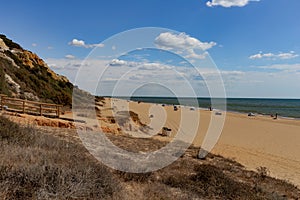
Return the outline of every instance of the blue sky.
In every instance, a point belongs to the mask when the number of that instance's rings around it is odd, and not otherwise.
[[[36,53],[45,60],[56,71],[67,76],[73,81],[75,76],[78,64],[89,54],[93,47],[104,48],[99,43],[116,34],[131,29],[143,27],[161,27],[171,29],[185,34],[182,38],[187,39],[192,38],[210,46],[206,50],[222,74],[227,95],[231,97],[261,97],[300,98],[300,40],[300,0],[262,0],[258,1],[238,0],[189,0],[185,1],[179,0],[156,0],[142,1],[138,0],[82,1],[20,1],[16,1],[7,1],[1,4],[0,22],[1,32],[28,49]],[[159,62],[162,64],[179,65],[173,62],[166,63],[161,55],[149,60],[149,55],[145,62]]]

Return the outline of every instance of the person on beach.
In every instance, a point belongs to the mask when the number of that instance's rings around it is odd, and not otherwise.
[[[269,115],[274,119],[277,119],[278,117],[278,116],[277,112],[274,116],[273,114]]]

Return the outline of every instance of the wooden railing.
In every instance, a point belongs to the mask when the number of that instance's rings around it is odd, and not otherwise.
[[[45,103],[37,102],[14,98],[10,98],[5,95],[0,94],[0,109],[10,111],[23,113],[36,115],[45,116],[60,117],[60,116],[62,105]]]

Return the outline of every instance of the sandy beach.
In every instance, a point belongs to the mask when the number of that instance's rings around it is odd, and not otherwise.
[[[213,148],[212,153],[221,155],[225,157],[233,159],[241,163],[249,170],[255,170],[259,167],[265,167],[270,171],[270,175],[274,177],[286,180],[300,187],[300,120],[296,120],[279,118],[276,120],[268,116],[260,116],[248,117],[247,114],[227,112],[223,129],[220,137],[217,143]],[[130,102],[123,100],[113,100],[105,99],[106,103],[102,111],[102,116],[107,116],[112,115],[112,111],[107,107],[114,107],[118,109],[128,109],[133,112],[137,113],[142,123],[144,123],[153,128],[153,132],[145,137],[150,137],[161,140],[167,141],[171,141],[178,131],[179,125],[182,120],[181,113],[191,113],[184,115],[185,120],[193,124],[197,123],[195,116],[198,111],[200,124],[197,130],[197,134],[193,142],[194,146],[200,147],[209,125],[212,115],[215,115],[216,111],[203,110],[197,109],[191,109],[187,107],[181,107],[175,112],[173,106],[154,104],[139,102]],[[164,126],[172,129],[170,137],[157,136],[154,132],[159,131]],[[127,132],[136,137],[141,137],[143,136],[132,131]],[[222,112],[223,116],[226,113]]]

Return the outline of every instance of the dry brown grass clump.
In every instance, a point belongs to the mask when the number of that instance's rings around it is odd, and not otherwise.
[[[106,167],[98,163],[90,156],[82,145],[63,140],[51,135],[44,134],[29,126],[23,127],[11,122],[5,118],[0,117],[0,146],[1,150],[0,159],[0,199],[95,199],[112,199],[116,193],[120,188],[120,184]]]

